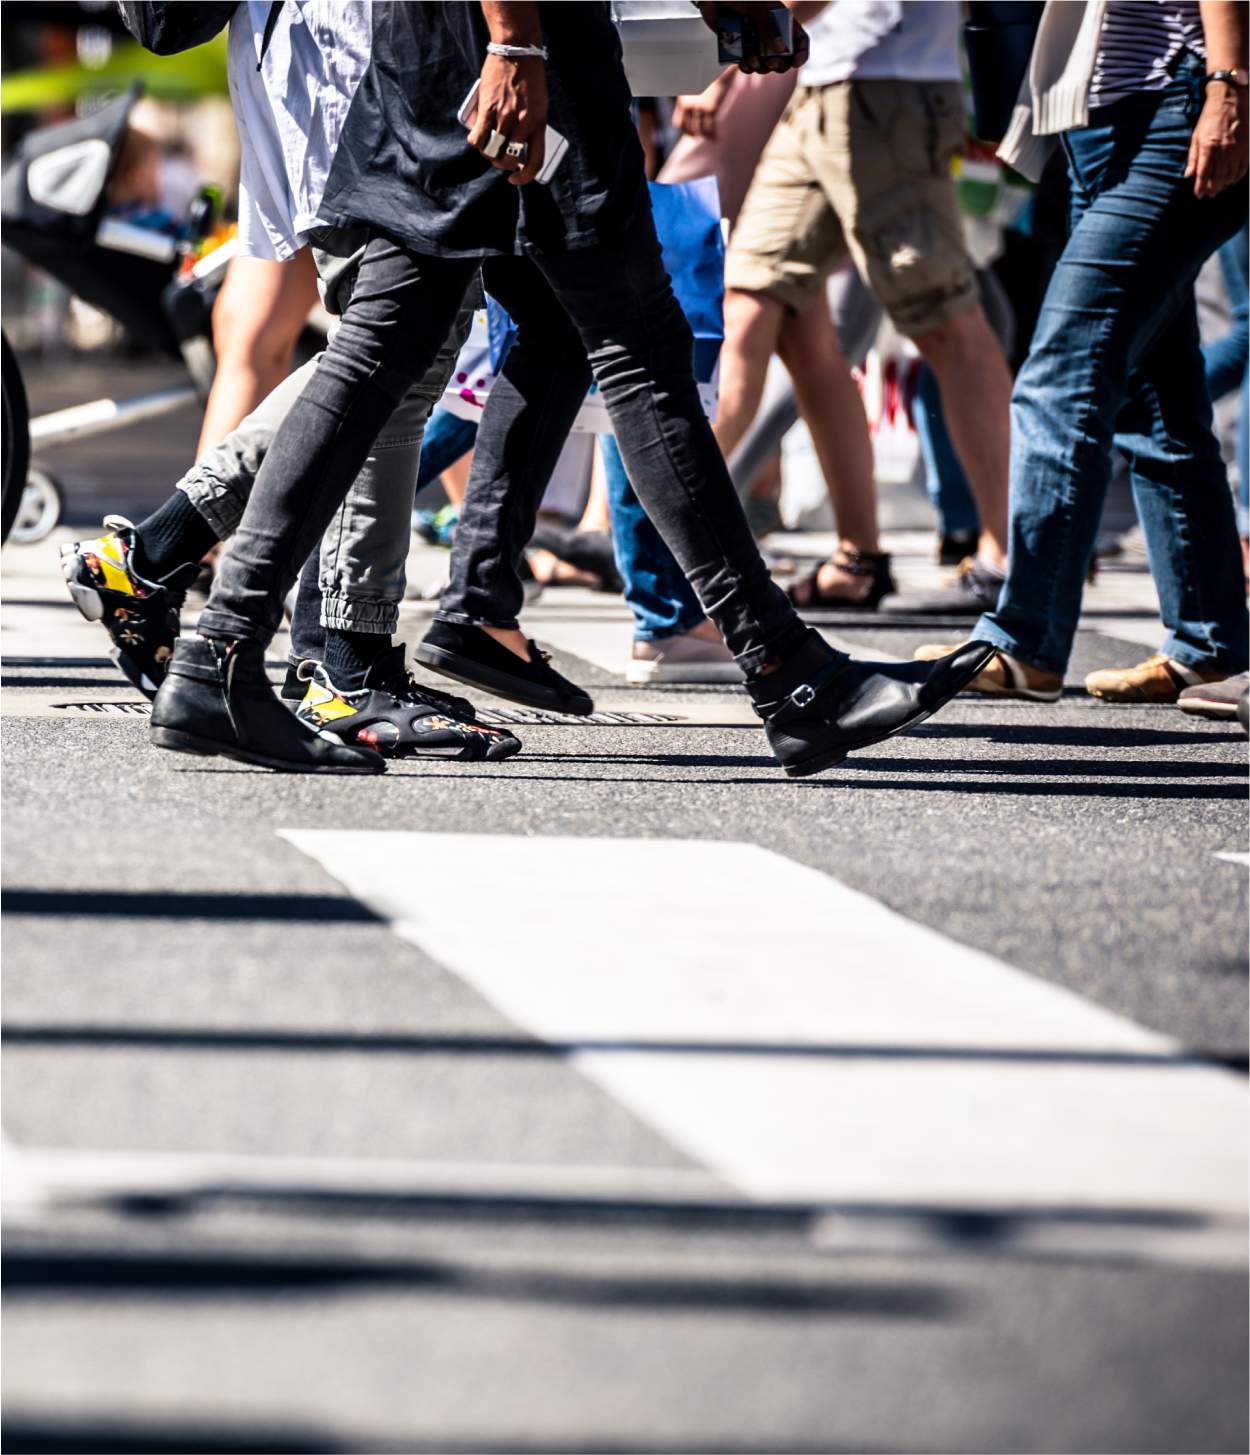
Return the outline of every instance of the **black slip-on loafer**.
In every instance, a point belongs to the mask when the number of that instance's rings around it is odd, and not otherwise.
[[[435,672],[525,706],[579,716],[594,712],[594,702],[585,691],[550,667],[548,655],[529,641],[529,662],[522,660],[480,628],[435,619],[414,651],[415,660]]]

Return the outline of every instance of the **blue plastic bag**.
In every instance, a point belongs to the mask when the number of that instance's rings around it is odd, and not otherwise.
[[[718,188],[714,177],[670,184],[649,182],[651,201],[664,264],[672,280],[674,293],[691,326],[694,337],[694,370],[706,411],[714,415],[716,371],[723,335],[724,245]],[[516,326],[501,305],[487,296],[487,327],[491,371],[497,373],[516,336]],[[575,425],[575,430],[602,433],[613,432],[594,384]]]

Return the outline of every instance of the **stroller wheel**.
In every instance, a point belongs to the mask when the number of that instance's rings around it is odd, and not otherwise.
[[[14,543],[31,544],[45,539],[60,521],[63,507],[63,495],[57,480],[50,473],[38,466],[32,466],[29,471],[9,537]]]
[[[0,437],[3,470],[0,503],[0,540],[7,540],[18,511],[28,471],[30,457],[29,410],[19,365],[7,338],[0,335],[0,381],[2,385],[2,431]]]

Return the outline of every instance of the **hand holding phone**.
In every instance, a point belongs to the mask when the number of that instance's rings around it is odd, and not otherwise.
[[[550,181],[568,149],[568,141],[549,124],[543,132],[528,139],[531,151],[527,161],[533,165],[536,150],[541,152],[537,170],[531,179],[543,184]],[[479,130],[479,100],[482,83],[480,78],[474,83],[457,113],[458,120],[470,130],[469,143],[481,149],[480,141],[475,142],[474,137]],[[524,168],[511,169],[510,181],[523,185],[521,178]],[[480,136],[483,141],[491,129],[501,129],[488,126],[480,129]],[[532,177],[524,177],[525,182]]]
[[[804,63],[807,56],[807,36],[786,6],[762,0],[723,0],[716,7],[715,25],[721,63],[737,65],[745,73],[784,72]]]

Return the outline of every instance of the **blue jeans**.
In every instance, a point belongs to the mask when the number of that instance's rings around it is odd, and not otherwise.
[[[476,421],[462,419],[442,406],[436,406],[430,415],[421,448],[416,487],[418,492],[435,480],[459,460],[473,447],[477,432]]]
[[[918,385],[912,406],[912,417],[926,471],[926,487],[937,518],[940,531],[944,534],[963,534],[979,532],[979,513],[945,424],[937,380],[928,364],[921,364]]]
[[[1064,136],[1072,188],[1070,236],[1046,293],[1032,345],[1012,395],[1009,572],[996,609],[981,618],[973,634],[1046,671],[1063,673],[1070,655],[1109,476],[1112,445],[1125,452],[1167,636],[1161,650],[1188,666],[1238,673],[1247,666],[1247,624],[1239,548],[1227,477],[1212,429],[1194,302],[1193,282],[1204,260],[1243,225],[1248,200],[1245,182],[1200,201],[1184,173],[1193,128],[1202,105],[1201,66],[1187,57],[1166,90],[1134,96],[1092,113],[1091,125]]]
[[[1232,321],[1227,333],[1204,349],[1207,387],[1213,402],[1237,389],[1241,390],[1235,443],[1238,475],[1238,528],[1241,535],[1247,535],[1250,501],[1250,374],[1247,367],[1250,354],[1250,258],[1248,254],[1248,227],[1244,228],[1220,249],[1219,259],[1232,311]]]
[[[636,640],[655,641],[690,631],[704,620],[704,611],[675,558],[646,514],[630,482],[614,436],[604,434],[599,441],[606,479],[615,556],[624,587],[624,597],[634,615]]]

